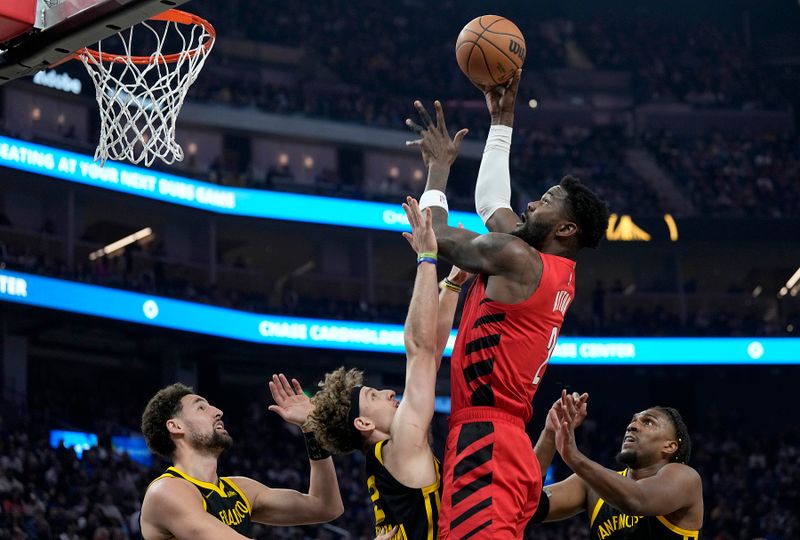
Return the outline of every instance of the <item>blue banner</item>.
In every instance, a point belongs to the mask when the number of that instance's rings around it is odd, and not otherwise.
[[[395,353],[404,354],[402,325],[304,318],[259,314],[125,291],[17,272],[0,271],[0,301],[10,302],[239,340],[274,345]],[[800,364],[800,338],[602,338],[560,337],[550,363],[567,365],[720,364],[763,365],[776,364]],[[453,331],[445,353],[450,355],[455,339]]]
[[[45,176],[218,213],[260,218],[392,231],[407,231],[409,226],[399,198],[397,204],[391,204],[222,186],[157,171],[109,161],[101,168],[90,156],[0,136],[0,165]],[[467,229],[482,233],[487,231],[481,219],[474,213],[452,211],[449,216],[450,224],[455,227],[461,222]]]

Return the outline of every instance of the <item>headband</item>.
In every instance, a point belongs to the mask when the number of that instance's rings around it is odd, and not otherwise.
[[[360,416],[360,393],[363,386],[361,385],[356,385],[351,389],[350,406],[348,413],[348,429],[351,434],[351,442],[355,450],[356,449],[361,449],[363,445],[361,433],[355,426],[354,423],[355,419]]]

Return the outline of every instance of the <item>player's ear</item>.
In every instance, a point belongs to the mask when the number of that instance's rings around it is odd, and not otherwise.
[[[357,430],[367,433],[371,433],[375,428],[374,422],[367,417],[359,416],[354,420],[354,424]]]
[[[663,452],[671,459],[672,455],[673,457],[677,451],[679,446],[677,441],[671,440],[665,443],[663,447]]]
[[[184,429],[179,419],[175,418],[170,418],[172,419],[167,420],[166,425],[168,432],[172,434],[176,434],[183,433]]]
[[[576,235],[578,230],[575,222],[569,221],[562,221],[556,226],[555,231],[555,236],[564,238]]]

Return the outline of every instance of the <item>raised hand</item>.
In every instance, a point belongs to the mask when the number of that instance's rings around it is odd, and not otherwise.
[[[513,126],[514,108],[522,71],[520,68],[505,85],[491,86],[477,86],[484,94],[487,106],[492,120],[492,124],[500,124],[509,126]]]
[[[563,399],[572,400],[575,415],[573,419],[573,427],[576,428],[580,426],[585,419],[588,413],[588,408],[587,404],[589,395],[585,393],[579,395],[576,391],[569,395],[562,389],[562,394],[553,404],[551,409],[560,407]],[[546,419],[545,428],[551,431],[555,432],[557,428],[552,416],[548,414]]]
[[[548,412],[548,418],[547,422],[555,427],[555,435],[556,449],[568,466],[572,462],[572,458],[579,453],[575,439],[574,430],[576,426],[575,422],[580,416],[579,410],[571,396],[567,396],[566,391],[562,391],[561,397]]]
[[[410,129],[422,137],[420,139],[407,141],[405,145],[418,147],[421,152],[424,164],[428,167],[435,165],[450,167],[459,153],[460,145],[464,137],[468,132],[467,128],[457,132],[451,141],[445,122],[442,104],[438,100],[434,102],[436,114],[436,124],[432,120],[430,115],[420,101],[415,101],[414,103],[423,125],[419,125],[409,118],[405,122]]]
[[[432,214],[430,208],[426,208],[424,212],[420,209],[418,201],[412,197],[408,196],[405,203],[402,205],[412,229],[411,233],[403,232],[402,236],[406,239],[417,254],[424,253],[437,253],[438,247],[432,224]]]
[[[268,410],[276,413],[287,422],[294,424],[301,427],[307,422],[309,416],[313,410],[313,405],[309,397],[304,394],[302,387],[297,379],[292,379],[291,385],[284,374],[273,374],[272,379],[269,383],[269,389],[276,404],[268,406]]]

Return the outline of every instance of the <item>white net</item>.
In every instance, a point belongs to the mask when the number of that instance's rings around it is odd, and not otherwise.
[[[184,158],[183,148],[175,141],[176,120],[188,90],[202,68],[215,39],[213,32],[200,24],[151,19],[129,28],[97,44],[96,52],[83,50],[79,56],[95,84],[101,120],[101,131],[94,159],[102,165],[107,160],[124,160],[149,166],[158,158],[168,165]],[[146,49],[151,52],[146,56],[136,56],[136,50]],[[163,52],[168,46],[177,53],[169,54]]]

